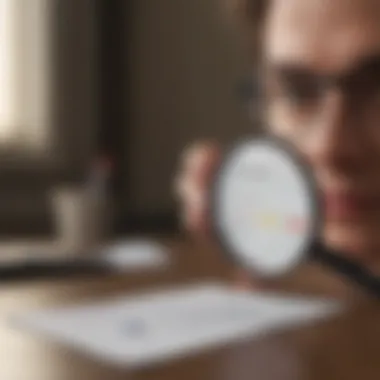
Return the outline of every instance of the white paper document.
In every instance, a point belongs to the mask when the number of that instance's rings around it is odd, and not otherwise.
[[[332,301],[295,298],[259,293],[242,292],[217,284],[199,284],[173,290],[164,289],[150,293],[131,295],[95,304],[39,311],[14,318],[11,323],[20,328],[26,328],[47,336],[55,341],[76,349],[96,359],[127,367],[140,367],[180,357],[277,330],[312,322],[319,319],[328,317],[342,310],[342,305]]]

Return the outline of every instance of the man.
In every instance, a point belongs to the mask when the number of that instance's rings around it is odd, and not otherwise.
[[[323,237],[328,246],[347,252],[349,258],[358,261],[372,271],[376,271],[380,253],[380,0],[227,0],[231,4],[236,3],[248,22],[244,29],[252,39],[252,47],[256,47],[254,40],[259,41],[255,72],[259,71],[263,98],[262,113],[270,132],[291,141],[309,161],[324,197],[326,216]],[[212,175],[222,153],[216,144],[204,142],[196,145],[185,155],[178,181],[178,189],[183,205],[184,223],[191,232],[198,234],[207,234],[207,194]],[[311,263],[307,268],[301,268],[292,278],[303,286],[339,295],[349,295],[353,287],[337,274]]]

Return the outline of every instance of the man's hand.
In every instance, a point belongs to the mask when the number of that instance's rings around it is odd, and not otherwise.
[[[193,236],[208,240],[210,243],[211,236],[210,232],[211,226],[210,216],[208,212],[209,191],[213,181],[214,175],[220,164],[222,152],[220,146],[214,142],[201,142],[193,145],[183,153],[183,157],[180,163],[179,171],[175,183],[175,191],[181,206],[181,219],[184,226]],[[254,281],[251,275],[242,269],[238,269],[233,274],[232,283],[240,288],[251,288],[257,285]],[[217,243],[211,241],[212,245]]]
[[[212,142],[205,142],[195,144],[186,150],[181,161],[179,171],[175,183],[175,192],[181,203],[181,219],[185,228],[192,234],[206,236],[210,228],[210,217],[208,214],[208,203],[209,191],[213,178],[215,172],[220,162],[221,150],[217,144]]]

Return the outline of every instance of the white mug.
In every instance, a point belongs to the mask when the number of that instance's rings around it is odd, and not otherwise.
[[[77,186],[78,187],[61,187],[57,188],[52,191],[52,203],[58,240],[61,246],[69,253],[75,254],[82,253],[90,253],[100,245],[104,238],[107,223],[106,212],[107,208],[106,201],[101,194],[90,190],[90,188]]]

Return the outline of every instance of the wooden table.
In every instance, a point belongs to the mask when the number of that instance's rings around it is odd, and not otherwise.
[[[332,379],[380,379],[380,307],[374,302],[360,302],[349,312],[330,321],[288,332],[277,334],[197,355],[141,371],[131,371],[116,369],[34,335],[16,330],[8,325],[7,318],[16,312],[55,305],[71,304],[85,300],[102,299],[109,295],[123,294],[132,290],[146,289],[165,284],[185,284],[204,279],[227,279],[230,274],[230,266],[216,255],[181,241],[173,242],[167,241],[172,250],[173,266],[169,271],[152,274],[105,276],[48,281],[38,281],[0,285],[0,380],[78,380],[97,379],[196,380],[208,379],[229,380],[258,379],[262,380],[315,379],[327,380]]]

